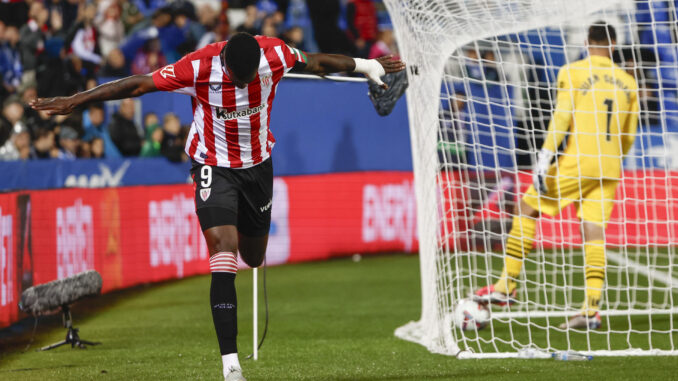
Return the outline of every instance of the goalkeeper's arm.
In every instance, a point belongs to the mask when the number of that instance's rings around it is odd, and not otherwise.
[[[307,61],[304,66],[297,68],[295,65],[295,71],[301,71],[321,75],[337,72],[356,72],[364,74],[370,79],[376,82],[383,87],[387,87],[379,78],[387,73],[397,72],[405,69],[405,64],[400,60],[395,58],[391,55],[382,57],[375,59],[369,59],[353,58],[343,55],[316,53],[317,54],[307,53]]]
[[[562,69],[558,75],[558,85],[556,105],[554,111],[542,148],[538,154],[537,161],[533,175],[533,184],[536,190],[545,194],[548,190],[545,181],[545,177],[551,164],[552,159],[556,151],[566,136],[571,124],[572,118],[572,112],[574,108],[571,90],[571,81],[567,70]]]
[[[622,151],[625,156],[633,144],[636,137],[639,115],[639,105],[637,97],[637,92],[634,92],[632,97],[631,108],[628,115],[622,137]]]

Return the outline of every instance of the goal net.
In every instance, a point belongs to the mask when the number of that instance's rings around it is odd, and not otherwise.
[[[395,336],[427,346],[431,352],[468,357],[516,357],[529,348],[541,353],[569,350],[595,355],[678,355],[678,266],[675,247],[678,242],[678,91],[677,3],[672,1],[628,0],[386,0],[403,59],[407,63],[410,86],[407,95],[418,209],[422,302],[421,318],[396,329]],[[588,26],[601,19],[616,29],[616,44],[612,60],[637,81],[638,125],[635,141],[624,159],[621,177],[617,184],[612,214],[605,230],[605,280],[600,303],[601,328],[559,328],[571,317],[580,313],[585,297],[585,249],[576,208],[581,200],[576,200],[554,217],[544,215],[537,220],[534,247],[525,258],[517,284],[516,303],[508,307],[491,306],[491,320],[483,330],[464,331],[454,326],[452,317],[455,304],[481,287],[495,283],[502,271],[515,208],[532,182],[533,164],[544,140],[556,104],[557,76],[561,66],[587,58]],[[619,118],[621,111],[603,110],[605,116],[592,118],[592,123],[604,123],[606,118]],[[565,151],[562,145],[553,165],[557,166]],[[605,139],[603,133],[590,135],[590,139]],[[602,162],[600,157],[580,159]],[[565,137],[564,146],[575,138]],[[597,92],[595,83],[588,90]]]

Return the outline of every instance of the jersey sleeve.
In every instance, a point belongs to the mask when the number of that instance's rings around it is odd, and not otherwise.
[[[185,56],[175,63],[173,64],[167,65],[153,72],[152,76],[155,86],[162,91],[170,91],[188,94],[190,95],[195,93],[194,87],[195,83],[195,74],[192,62],[189,56]]]
[[[572,118],[572,114],[574,107],[573,78],[574,72],[567,67],[563,67],[559,72],[557,78],[557,91],[556,104],[554,110],[542,148],[554,152],[557,150],[569,130]]]
[[[639,112],[638,91],[637,87],[631,91],[631,101],[629,107],[629,113],[626,118],[625,125],[623,130],[622,139],[622,152],[625,156],[633,144],[635,140],[636,136],[639,117]]]
[[[299,49],[291,47],[288,45],[283,43],[282,48],[285,61],[286,72],[289,72],[290,70],[301,71],[306,67],[308,58],[306,53]]]

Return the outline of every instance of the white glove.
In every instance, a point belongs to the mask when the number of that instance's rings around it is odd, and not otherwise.
[[[542,149],[538,154],[537,158],[537,162],[533,172],[533,184],[538,193],[544,194],[548,192],[548,188],[546,184],[546,175],[551,165],[551,162],[555,153],[546,149]]]
[[[361,73],[365,75],[371,80],[375,82],[380,86],[383,86],[384,84],[380,77],[386,75],[385,70],[381,64],[375,59],[368,59],[354,58],[355,63],[355,67],[354,72]]]

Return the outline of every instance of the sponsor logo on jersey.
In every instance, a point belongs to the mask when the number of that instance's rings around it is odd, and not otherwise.
[[[263,86],[268,87],[272,84],[272,79],[271,81],[272,75],[270,74],[268,74],[261,77],[261,82]]]
[[[216,83],[214,84],[210,83],[209,86],[210,92],[214,93],[221,92],[222,88],[222,86],[220,83]]]
[[[160,73],[163,78],[166,79],[169,77],[176,78],[173,65],[167,65],[161,69]]]
[[[220,119],[227,120],[236,119],[250,116],[258,113],[262,111],[266,107],[266,103],[262,103],[261,105],[243,110],[229,112],[225,109],[220,107],[216,107],[216,117]]]
[[[268,200],[270,201],[265,205],[261,207],[260,208],[260,212],[264,212],[271,208],[272,204],[272,200]]]
[[[206,201],[209,197],[211,193],[211,188],[202,188],[204,189],[200,189],[200,196],[203,201]]]

